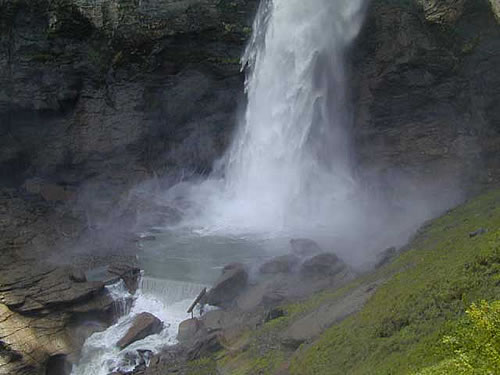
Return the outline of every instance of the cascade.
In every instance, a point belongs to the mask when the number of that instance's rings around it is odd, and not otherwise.
[[[358,188],[351,172],[348,131],[351,123],[350,106],[346,89],[347,84],[345,62],[347,49],[359,32],[364,18],[365,0],[265,0],[260,5],[254,25],[254,32],[242,60],[242,66],[247,68],[246,92],[248,101],[245,113],[221,168],[208,180],[191,188],[190,199],[195,202],[190,224],[211,231],[237,234],[248,233],[298,233],[321,229],[328,230],[356,220],[356,205],[360,199],[354,195]],[[348,212],[354,216],[351,220],[345,220]]]

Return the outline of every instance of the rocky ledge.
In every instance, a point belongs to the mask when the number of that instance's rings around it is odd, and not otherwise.
[[[45,374],[48,368],[64,368],[66,363],[70,363],[77,359],[79,351],[85,339],[94,332],[103,329],[117,317],[117,309],[105,286],[123,280],[132,287],[139,274],[137,268],[121,264],[110,267],[104,278],[99,281],[87,281],[84,271],[65,266],[58,266],[44,263],[40,261],[25,261],[21,263],[2,264],[0,272],[0,374]],[[85,322],[92,322],[92,324],[81,324]]]

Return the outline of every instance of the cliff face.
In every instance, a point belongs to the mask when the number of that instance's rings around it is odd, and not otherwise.
[[[479,189],[486,184],[498,183],[500,174],[500,106],[500,27],[487,0],[449,1],[428,0],[408,1],[376,0],[372,2],[365,29],[353,54],[356,100],[356,120],[354,132],[356,154],[363,173],[378,176],[380,185],[403,176],[408,186],[437,183],[452,190],[459,187],[467,191]]]
[[[243,97],[243,78],[239,68],[239,59],[245,44],[258,0],[0,0],[0,230],[0,255],[29,246],[30,257],[37,248],[41,254],[55,241],[74,232],[79,236],[85,217],[73,218],[52,201],[72,199],[83,185],[100,208],[117,200],[118,192],[153,175],[179,174],[183,169],[205,173],[225,149],[232,134],[239,102]],[[500,45],[499,0],[372,0],[364,30],[352,52],[352,84],[354,100],[353,142],[359,173],[383,188],[401,181],[401,188],[435,184],[455,189],[475,190],[500,181]],[[11,361],[11,369],[31,364],[24,339],[10,341],[7,348],[0,340],[0,365]],[[35,345],[37,363],[32,373],[44,373],[45,361],[51,356],[65,354],[67,350],[42,345]],[[8,307],[4,299],[11,286],[0,290],[0,314],[24,322],[24,316]],[[6,257],[0,266],[17,267],[17,259]],[[6,190],[6,186],[30,193],[25,196]],[[7,286],[11,277],[2,271]],[[50,233],[50,244],[42,246]],[[4,323],[0,330],[13,328]],[[57,216],[55,223],[47,218]]]
[[[179,165],[179,159],[185,168],[199,170],[207,169],[224,148],[230,135],[238,100],[242,95],[242,77],[239,71],[239,57],[250,29],[256,1],[196,0],[173,1],[169,0],[102,0],[98,1],[78,0],[6,0],[0,4],[0,180],[18,185],[28,176],[46,177],[62,184],[77,184],[92,176],[101,176],[112,183],[122,184],[127,181],[140,179],[152,171],[159,172]]]
[[[28,177],[43,177],[63,185],[77,186],[91,177],[118,186],[135,182],[153,174],[173,173],[181,168],[205,172],[226,147],[234,126],[236,109],[243,93],[238,61],[248,34],[257,1],[203,0],[97,0],[3,0],[0,6],[0,181],[18,186]],[[481,182],[496,180],[498,169],[493,156],[498,149],[499,93],[499,26],[493,17],[499,6],[497,0],[376,0],[371,3],[367,24],[353,55],[356,100],[355,153],[365,173],[389,176],[397,169],[416,178],[442,171],[457,176],[467,184],[482,167]]]

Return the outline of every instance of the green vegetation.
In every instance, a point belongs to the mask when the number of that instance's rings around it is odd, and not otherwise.
[[[496,301],[490,304],[485,301],[481,301],[478,305],[474,304],[466,311],[466,317],[459,322],[453,335],[444,337],[442,341],[447,358],[438,364],[420,372],[416,375],[424,375],[483,374],[500,374],[500,301]]]
[[[194,361],[192,361],[188,364],[187,375],[216,375],[217,373],[215,360],[208,358],[204,358]]]
[[[237,375],[256,374],[276,374],[282,369],[293,375],[376,374],[498,374],[499,330],[499,313],[500,275],[500,190],[479,197],[435,220],[421,229],[408,246],[409,250],[402,254],[392,263],[337,290],[319,293],[304,301],[284,306],[285,316],[262,325],[258,330],[246,333],[230,352],[220,353],[217,365],[223,372]],[[329,328],[313,344],[305,344],[295,352],[280,345],[280,333],[294,321],[322,305],[343,297],[355,288],[375,280],[387,280],[377,291],[360,312]],[[472,236],[480,227],[485,230]]]
[[[411,244],[411,250],[401,255],[390,267],[397,267],[402,270],[381,287],[361,312],[330,328],[312,345],[304,348],[292,362],[291,373],[303,375],[312,374],[402,374],[414,372],[439,363],[448,358],[439,347],[443,336],[448,335],[452,323],[460,320],[464,315],[466,307],[482,299],[493,301],[500,295],[500,209],[500,190],[474,200],[438,219],[422,231]],[[485,233],[470,238],[469,234],[479,228],[489,229]]]

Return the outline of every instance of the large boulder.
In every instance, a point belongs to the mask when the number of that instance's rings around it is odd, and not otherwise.
[[[339,273],[347,267],[335,254],[331,253],[324,253],[313,257],[307,260],[302,264],[301,269],[301,274],[307,277],[325,277],[334,276]]]
[[[123,337],[117,342],[117,346],[121,349],[123,349],[135,342],[143,339],[151,335],[159,333],[163,328],[163,324],[158,318],[151,314],[146,312],[143,312],[136,317],[131,327]]]
[[[264,274],[290,273],[295,267],[299,262],[301,260],[295,255],[289,254],[273,258],[267,262],[262,265],[259,270],[261,274]]]
[[[184,321],[179,325],[177,338],[179,342],[183,343],[187,343],[192,341],[196,339],[200,332],[204,331],[204,326],[202,321],[196,318],[192,318]]]
[[[314,241],[310,239],[291,239],[290,242],[291,248],[291,252],[296,255],[302,257],[307,257],[316,255],[322,253],[323,251],[319,245]]]
[[[241,263],[233,263],[224,267],[222,274],[215,283],[211,290],[207,293],[205,301],[207,304],[214,306],[224,307],[232,303],[234,300],[247,285],[248,279],[248,274],[244,267]]]

